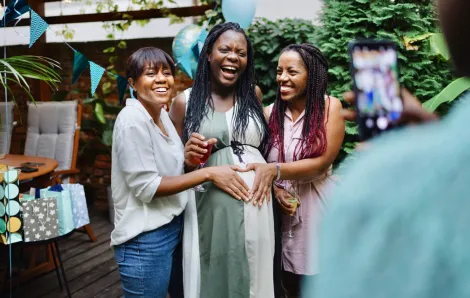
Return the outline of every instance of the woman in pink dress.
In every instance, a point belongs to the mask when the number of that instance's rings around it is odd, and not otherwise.
[[[282,246],[280,257],[277,261],[281,263],[282,269],[281,280],[283,297],[299,297],[301,279],[308,278],[318,273],[316,266],[306,266],[312,258],[316,258],[317,250],[316,246],[317,230],[320,218],[325,206],[326,192],[332,183],[331,168],[342,144],[345,129],[343,119],[340,114],[342,106],[338,99],[326,95],[328,66],[326,60],[319,49],[309,43],[300,45],[291,45],[284,49],[279,59],[277,70],[278,91],[275,103],[265,108],[265,112],[269,118],[269,125],[271,132],[271,139],[267,165],[250,165],[256,169],[257,178],[253,187],[254,201],[259,203],[266,194],[266,189],[274,180],[274,196],[280,211],[281,231],[278,231],[279,239]],[[296,198],[299,202],[298,207],[289,199]]]

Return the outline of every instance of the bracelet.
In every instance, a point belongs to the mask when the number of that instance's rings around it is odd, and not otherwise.
[[[280,167],[279,163],[276,163],[277,173],[276,180],[275,178],[276,182],[278,180],[280,180],[281,173],[280,171]]]

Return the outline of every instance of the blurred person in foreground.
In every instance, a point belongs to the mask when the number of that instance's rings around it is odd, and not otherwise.
[[[470,132],[468,125],[470,110],[470,94],[468,93],[445,119],[388,133],[372,141],[359,153],[359,157],[349,165],[343,182],[333,195],[330,212],[325,217],[320,238],[320,273],[314,283],[305,283],[306,297],[325,298],[335,297],[362,298],[374,297],[393,298],[470,297],[470,238],[467,231],[470,226]],[[439,0],[438,5],[442,26],[456,68],[461,76],[470,76],[470,0]],[[409,93],[403,92],[404,108],[403,121],[428,122],[436,117],[423,111],[416,100]],[[350,112],[345,114],[347,120],[355,116]]]

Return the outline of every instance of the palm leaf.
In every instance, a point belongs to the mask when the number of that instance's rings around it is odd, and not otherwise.
[[[435,33],[430,36],[430,44],[431,52],[442,57],[444,60],[449,61],[450,59],[450,55],[448,47],[445,39],[442,33]]]
[[[10,89],[6,84],[13,83],[18,84],[28,95],[34,102],[34,100],[30,92],[30,88],[26,80],[27,79],[32,79],[44,81],[53,89],[57,90],[58,83],[62,80],[56,69],[60,69],[60,64],[56,61],[46,57],[27,55],[15,56],[3,59],[0,59],[0,84],[12,94]]]
[[[437,95],[424,103],[423,102],[423,107],[427,110],[431,112],[435,111],[439,105],[445,102],[451,102],[457,98],[464,92],[470,88],[470,78],[463,77],[465,78],[460,78],[452,82]]]

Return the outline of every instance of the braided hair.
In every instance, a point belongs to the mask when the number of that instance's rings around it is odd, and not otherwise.
[[[326,152],[327,144],[325,118],[325,96],[327,93],[328,71],[328,65],[326,59],[318,48],[310,44],[299,44],[297,45],[290,45],[283,49],[282,53],[290,51],[296,52],[301,56],[302,60],[306,67],[308,75],[307,80],[305,113],[302,131],[302,141],[298,143],[294,151],[294,161],[309,158],[320,156]],[[281,99],[280,92],[280,87],[278,86],[276,99],[269,121],[269,126],[272,137],[268,146],[268,151],[275,147],[279,149],[279,154],[278,158],[281,162],[285,162],[284,141],[284,118],[287,107],[287,103]]]
[[[193,87],[189,97],[184,124],[183,138],[186,142],[193,132],[198,132],[201,126],[201,122],[210,111],[214,112],[214,103],[212,98],[211,79],[211,72],[210,63],[207,58],[212,51],[214,44],[223,33],[231,30],[243,34],[247,42],[247,65],[246,69],[236,84],[236,98],[237,104],[234,112],[232,124],[233,136],[236,141],[244,142],[244,134],[247,129],[250,117],[253,117],[256,121],[258,132],[261,136],[261,144],[259,150],[264,154],[266,150],[269,137],[269,129],[263,113],[262,105],[260,104],[255,92],[255,75],[252,43],[244,31],[238,24],[231,22],[215,25],[207,36],[199,58],[198,65]]]

